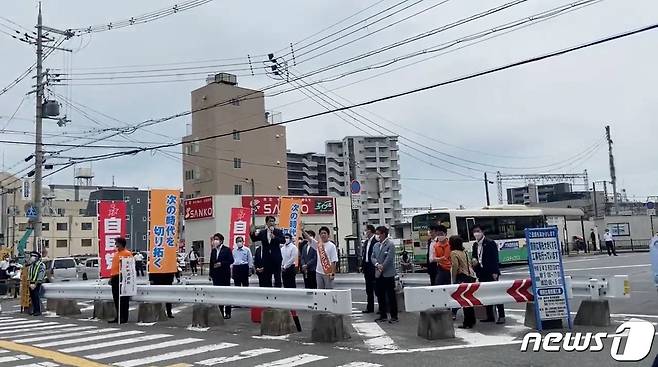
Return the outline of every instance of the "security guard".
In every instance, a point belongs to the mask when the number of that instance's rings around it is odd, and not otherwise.
[[[127,243],[125,238],[120,237],[115,239],[115,244],[117,249],[112,260],[110,284],[112,287],[112,294],[115,305],[115,309],[117,313],[117,318],[116,318],[108,323],[116,323],[118,322],[122,324],[127,323],[129,312],[129,297],[123,296],[121,298],[121,302],[119,302],[120,274],[120,268],[121,258],[125,258],[132,257],[132,253],[125,248]],[[120,303],[121,308],[119,310],[119,303]],[[118,317],[120,315],[120,321]]]
[[[46,276],[46,269],[45,264],[41,261],[41,257],[39,253],[35,251],[36,252],[31,252],[28,261],[29,266],[28,270],[29,292],[32,309],[31,316],[41,316],[41,302],[40,295],[42,288],[42,284],[45,280]]]

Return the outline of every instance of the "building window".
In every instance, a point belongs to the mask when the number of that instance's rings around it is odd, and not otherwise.
[[[145,233],[143,236],[143,240],[146,241],[147,240],[147,236]]]
[[[137,204],[140,204],[141,203],[141,199],[139,198],[137,198],[136,201]]]
[[[131,236],[130,238],[130,233],[128,233],[125,235],[125,239],[128,240],[130,240]]]
[[[234,185],[234,194],[237,195],[242,195],[242,185],[240,184],[236,184],[238,185]]]
[[[49,223],[42,223],[42,231],[49,231]]]
[[[59,231],[67,231],[68,229],[68,223],[57,223],[56,226],[56,230]]]
[[[49,240],[45,239],[46,240],[42,239],[42,244],[43,248],[49,248]]]
[[[92,239],[81,239],[81,247],[92,247]]]
[[[92,230],[92,223],[90,222],[82,222],[81,225],[81,230],[83,230],[87,231]]]
[[[18,227],[19,231],[23,231],[23,232],[27,230],[28,226],[28,223],[19,223]]]
[[[68,245],[68,243],[66,239],[61,240],[57,239],[59,240],[56,240],[56,247],[59,248],[66,248]]]
[[[186,170],[185,173],[185,180],[191,180],[195,179],[195,170]]]
[[[233,130],[233,140],[238,140],[239,142],[240,138],[240,131],[236,130]]]
[[[241,168],[241,159],[239,158],[234,158],[234,168],[238,169]]]
[[[64,216],[65,214],[65,209],[63,208],[57,208],[57,214],[60,216]]]

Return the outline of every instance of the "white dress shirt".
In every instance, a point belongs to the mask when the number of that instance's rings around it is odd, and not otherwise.
[[[607,242],[612,242],[615,240],[610,232],[605,232],[604,235],[604,241]]]
[[[252,252],[246,247],[240,248],[236,246],[233,251],[234,262],[233,265],[235,266],[248,264],[250,269],[254,267]]]
[[[286,269],[294,265],[296,260],[298,256],[298,251],[297,246],[291,242],[286,244],[282,248],[282,269]]]

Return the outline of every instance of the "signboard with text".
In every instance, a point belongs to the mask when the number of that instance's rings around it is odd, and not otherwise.
[[[294,242],[300,236],[301,230],[302,208],[302,202],[300,198],[284,197],[281,200],[281,208],[279,220],[279,223],[284,233],[289,233],[292,237]]]
[[[570,330],[571,327],[570,309],[559,242],[557,226],[547,228],[525,229],[528,252],[529,267],[535,300],[534,304],[538,330],[542,330],[542,320],[554,320],[567,319]]]
[[[333,197],[308,196],[306,197],[292,197],[292,198],[301,200],[301,214],[308,215],[314,216],[319,215],[333,215],[335,212]],[[258,216],[262,216],[271,215],[275,216],[279,215],[281,203],[281,197],[277,196],[255,196],[253,205],[255,208],[255,214]],[[252,207],[252,196],[242,196],[242,206],[246,208]]]
[[[231,218],[229,234],[229,247],[232,251],[234,246],[236,238],[242,238],[245,246],[248,246],[250,237],[249,235],[251,228],[251,214],[249,208],[231,208]]]
[[[214,217],[214,205],[212,196],[203,197],[190,199],[185,200],[185,220],[194,220],[212,218]]]
[[[112,259],[116,251],[115,238],[126,236],[126,221],[125,221],[127,209],[125,201],[101,201],[97,202],[97,208],[99,248],[98,250],[99,256],[99,269],[101,278],[109,278],[111,274]]]
[[[121,261],[120,268],[120,285],[119,292],[121,296],[133,296],[137,295],[137,277],[135,261],[134,257],[123,257],[119,260]]]
[[[179,236],[178,230],[179,224],[179,198],[180,192],[177,190],[150,190],[149,254],[149,264],[148,269],[149,273],[176,273],[178,268],[177,261],[177,256]]]

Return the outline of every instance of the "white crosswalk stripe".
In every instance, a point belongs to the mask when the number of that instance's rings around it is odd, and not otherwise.
[[[43,320],[20,320],[22,321],[3,322],[3,329],[7,327],[19,326],[23,325],[32,324],[36,324],[44,322]]]
[[[271,353],[280,352],[276,349],[266,348],[262,348],[260,349],[256,349],[244,351],[239,354],[228,357],[221,357],[208,359],[195,363],[199,365],[212,366],[221,364],[234,362],[246,359],[263,355]]]
[[[300,354],[300,355],[287,358],[275,361],[257,365],[256,367],[292,367],[301,365],[321,360],[328,358],[329,357],[310,354]]]
[[[5,327],[2,328],[3,331],[8,330],[19,330],[32,329],[36,329],[41,327],[50,326],[58,324],[57,322],[42,322],[40,321],[35,323],[24,325],[17,325],[13,326]]]
[[[91,350],[117,346],[128,344],[132,344],[146,341],[150,341],[173,336],[169,334],[154,334],[152,335],[145,335],[133,338],[127,338],[114,341],[106,342],[95,344],[81,345],[81,346],[59,349],[60,352],[67,353],[71,353]]]
[[[212,344],[190,349],[163,354],[159,355],[113,363],[113,365],[120,367],[130,367],[141,366],[163,361],[175,359],[208,352],[237,346],[237,344],[229,343],[222,343],[218,344]]]
[[[9,356],[0,357],[0,363],[16,362],[16,361],[33,359],[31,358],[34,358],[28,355],[20,354],[19,355]]]
[[[15,367],[59,367],[59,365],[55,363],[51,362],[41,362],[39,363],[34,363],[25,365],[17,366]]]
[[[352,362],[347,364],[339,366],[337,367],[379,367],[383,366],[381,364],[377,364],[366,362]]]
[[[18,330],[14,330],[4,331],[0,334],[0,339],[17,338],[22,338],[30,336],[35,336],[47,334],[50,334],[54,332],[64,333],[65,332],[80,331],[92,329],[97,328],[94,326],[78,326],[74,324],[63,324],[57,325],[43,327],[39,327],[36,331],[25,332],[27,331],[22,329]]]
[[[96,329],[78,332],[75,332],[63,334],[50,335],[39,337],[30,338],[24,339],[11,339],[15,342],[20,343],[29,343],[57,339],[72,337],[76,337],[82,335],[86,335],[104,333],[119,330],[115,328],[108,328],[106,329]]]
[[[84,358],[95,360],[99,360],[133,354],[144,352],[144,347],[135,347],[133,348],[117,350],[109,352],[97,354],[93,354],[84,356]],[[197,342],[203,341],[203,339],[195,338],[186,338],[184,339],[174,340],[156,344],[148,346],[148,351],[159,349],[164,349],[181,345],[189,344]]]
[[[119,332],[118,333],[106,334],[93,336],[81,338],[73,339],[62,340],[37,344],[34,346],[41,348],[46,348],[58,346],[75,344],[107,339],[115,338],[119,338],[125,336],[129,336],[141,334],[145,332],[134,330]]]
[[[0,349],[0,354],[2,354],[9,353],[9,352],[8,350]]]

